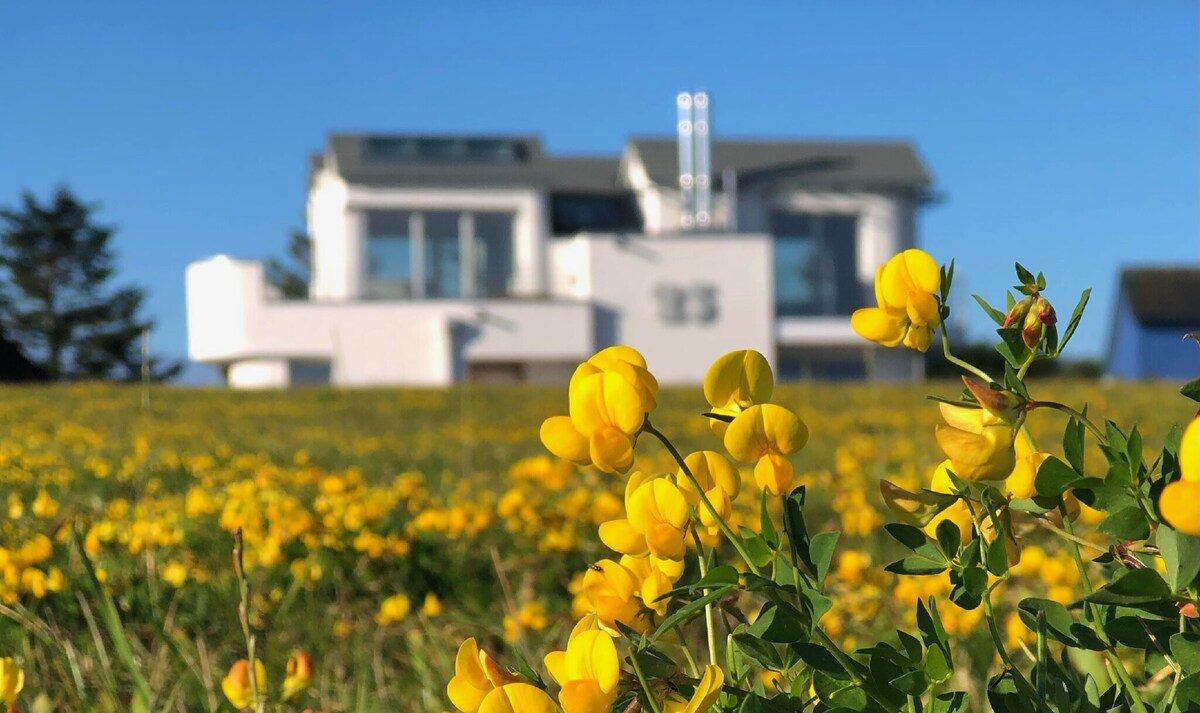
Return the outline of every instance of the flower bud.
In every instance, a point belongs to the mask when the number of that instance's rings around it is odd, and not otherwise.
[[[221,683],[222,690],[231,704],[238,709],[250,708],[256,705],[254,694],[255,690],[259,697],[264,697],[267,687],[265,668],[261,660],[255,658],[254,669],[254,681],[252,685],[250,666],[246,659],[240,659],[233,664],[228,673]]]
[[[302,650],[297,650],[289,658],[286,665],[286,674],[282,686],[282,700],[288,701],[309,687],[312,677],[312,661],[310,656]]]
[[[977,400],[983,408],[1001,421],[1010,422],[1016,421],[1025,408],[1027,401],[1023,396],[1011,391],[993,389],[982,381],[973,377],[963,376],[962,379],[966,387]]]
[[[1015,303],[1005,316],[1002,326],[1002,328],[1008,328],[1024,321],[1030,310],[1033,304],[1034,300],[1033,296],[1028,296]]]
[[[1045,334],[1046,326],[1055,324],[1057,320],[1055,311],[1050,303],[1039,294],[1027,299],[1033,299],[1032,304],[1024,318],[1022,326],[1022,339],[1028,348],[1035,349]]]

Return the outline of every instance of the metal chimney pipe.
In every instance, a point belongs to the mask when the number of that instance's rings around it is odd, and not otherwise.
[[[706,92],[693,93],[693,108],[694,122],[693,131],[695,184],[696,188],[695,207],[695,222],[698,227],[707,228],[711,226],[712,204],[711,195],[711,154],[709,96]]]
[[[680,196],[680,226],[685,229],[690,229],[695,223],[695,185],[693,143],[694,124],[693,119],[693,96],[689,93],[683,92],[677,95],[677,121]]]

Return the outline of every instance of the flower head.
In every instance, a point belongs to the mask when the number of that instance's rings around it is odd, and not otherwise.
[[[487,695],[495,689],[516,682],[517,678],[502,668],[485,652],[479,648],[473,637],[463,641],[458,650],[455,661],[455,674],[447,685],[447,694],[454,706],[464,713],[474,713],[481,708],[481,704]]]
[[[778,495],[790,486],[793,476],[793,468],[785,456],[801,449],[807,444],[808,428],[798,416],[786,408],[773,404],[754,405],[740,413],[729,426],[724,438],[725,447],[733,458],[741,462],[755,464],[754,472],[756,483],[764,490],[773,495]]]
[[[282,685],[281,694],[283,701],[288,701],[309,687],[312,679],[313,670],[311,657],[302,650],[297,650],[289,658],[286,665],[286,674]]]
[[[924,352],[930,346],[934,331],[940,324],[940,311],[936,296],[941,286],[940,269],[931,256],[921,250],[908,249],[895,256],[878,268],[875,279],[875,291],[877,306],[858,309],[851,317],[851,327],[862,337],[889,347],[903,345]]]
[[[946,423],[936,426],[935,437],[940,448],[950,461],[950,469],[959,477],[969,481],[992,480],[1001,480],[1008,477],[1015,465],[1014,441],[1021,420],[1010,421],[986,408],[976,408],[940,403],[939,408]]]
[[[556,713],[556,706],[552,698],[543,690],[527,683],[510,683],[492,690],[483,699],[478,708],[479,713]]]
[[[774,385],[773,375],[770,365],[762,354],[753,350],[735,350],[716,359],[706,373],[703,384],[703,391],[712,413],[733,417],[753,405],[767,402],[771,397]],[[710,418],[710,427],[717,436],[723,438],[728,425],[724,420]]]
[[[221,683],[222,690],[229,702],[236,708],[241,709],[253,707],[256,703],[254,696],[255,690],[260,698],[265,698],[267,687],[265,668],[261,660],[256,658],[254,665],[254,680],[252,685],[250,666],[246,659],[240,659],[234,663]]]
[[[4,704],[6,708],[14,708],[18,696],[24,685],[24,672],[20,665],[11,657],[0,658],[0,703]]]
[[[545,657],[546,669],[561,687],[559,699],[565,713],[603,713],[608,711],[616,697],[620,672],[618,655],[611,636],[599,629],[586,629],[572,632],[565,652],[553,652]]]
[[[686,700],[673,694],[666,702],[663,713],[704,713],[712,707],[720,693],[724,682],[723,670],[715,665],[707,665],[701,678],[690,699]]]

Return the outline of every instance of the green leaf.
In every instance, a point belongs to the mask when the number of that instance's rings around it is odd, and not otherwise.
[[[891,680],[891,685],[903,693],[910,696],[919,696],[925,692],[929,687],[929,683],[923,671],[911,671]]]
[[[815,573],[818,584],[823,583],[830,567],[840,534],[838,531],[828,531],[819,533],[812,538],[810,545],[810,555],[815,569]]]
[[[935,532],[938,544],[942,552],[947,559],[952,559],[957,556],[961,541],[960,542],[961,534],[958,525],[950,520],[946,519],[939,523]]]
[[[1169,641],[1169,649],[1184,674],[1194,674],[1200,671],[1200,634],[1191,632],[1173,634]]]
[[[1006,541],[1007,535],[1005,532],[998,532],[997,536],[994,540],[987,544],[987,570],[992,574],[996,576],[1003,576],[1008,570],[1008,561]],[[1002,525],[1000,529],[1004,530],[1008,529]]]
[[[941,693],[929,702],[928,713],[965,713],[968,709],[969,698],[967,693],[960,691]]]
[[[768,493],[764,490],[762,493],[760,503],[760,533],[763,539],[772,550],[777,550],[780,545],[780,540],[768,508]]]
[[[833,654],[820,645],[809,642],[792,642],[790,647],[800,658],[805,663],[815,669],[839,678],[849,678],[849,674]]]
[[[1044,460],[1035,476],[1035,489],[1038,495],[1044,497],[1058,497],[1080,479],[1078,474],[1073,468],[1054,456],[1050,456]]]
[[[907,655],[913,662],[917,662],[922,658],[923,648],[920,640],[904,631],[897,630],[898,637]]]
[[[949,597],[952,602],[960,608],[966,610],[972,610],[980,606],[982,594],[987,585],[987,574],[981,568],[967,568],[960,573],[952,571],[950,577],[952,587]]]
[[[1026,598],[1020,602],[1018,609],[1019,616],[1024,624],[1032,631],[1037,632],[1037,616],[1040,612],[1043,615],[1048,634],[1051,638],[1075,648],[1084,648],[1096,651],[1104,650],[1105,646],[1098,638],[1092,630],[1075,621],[1067,608],[1059,603],[1048,599]]]
[[[776,646],[744,631],[733,635],[733,641],[743,654],[755,661],[765,668],[773,670],[780,670],[785,668]]]
[[[1073,417],[1068,422],[1065,428],[1063,438],[1063,448],[1065,457],[1075,472],[1081,476],[1085,475],[1084,468],[1084,427],[1081,421]]]
[[[1030,351],[1024,342],[1021,333],[1021,329],[1017,327],[1009,327],[996,330],[1002,341],[994,347],[1014,368],[1019,368],[1029,357]]]
[[[886,566],[884,570],[896,574],[920,576],[936,575],[946,571],[947,567],[946,563],[939,563],[914,555],[909,555]]]
[[[737,585],[739,581],[739,573],[735,568],[729,565],[720,565],[708,571],[708,573],[688,588],[693,591],[710,588],[714,586]]]
[[[1151,569],[1126,570],[1116,579],[1085,598],[1088,602],[1119,606],[1132,606],[1157,602],[1169,596],[1171,590],[1158,573]]]
[[[1200,574],[1200,539],[1179,532],[1161,522],[1156,533],[1156,542],[1165,565],[1167,585],[1173,591],[1179,591],[1194,584]]]
[[[1043,273],[1039,272],[1036,277],[1036,284],[1039,290],[1045,290],[1047,284]]]
[[[774,550],[766,543],[764,539],[745,526],[740,528],[740,533],[744,547],[753,564],[760,569],[770,563],[774,557]]]
[[[897,523],[888,523],[884,527],[892,537],[913,551],[913,554],[890,564],[885,569],[890,572],[901,574],[923,575],[936,574],[946,570],[948,561],[934,542],[916,527]]]
[[[676,625],[696,615],[704,609],[705,605],[718,600],[733,590],[732,586],[719,587],[688,603],[670,615],[660,624],[651,637],[651,640],[656,640]]]
[[[632,651],[631,655],[636,656],[638,665],[647,676],[654,678],[669,678],[677,673],[677,667],[671,658],[664,653],[651,646],[647,647],[639,651]]]
[[[926,675],[929,680],[936,683],[940,683],[948,680],[953,673],[953,668],[949,655],[940,647],[928,648],[926,653],[924,669]]]
[[[1195,379],[1188,382],[1180,388],[1180,393],[1184,396],[1194,401],[1200,402],[1200,379]]]
[[[1021,285],[1036,285],[1037,281],[1032,272],[1027,269],[1019,263],[1015,263],[1015,270],[1018,281]]]
[[[1099,524],[1098,529],[1114,538],[1123,542],[1146,539],[1150,533],[1150,525],[1141,507],[1135,506],[1129,506],[1111,513]]]
[[[807,638],[810,623],[802,613],[789,604],[782,602],[769,602],[763,608],[754,623],[749,628],[747,632],[766,641],[777,643],[791,643]]]
[[[992,307],[984,298],[977,294],[973,294],[972,296],[990,318],[999,326],[1003,325],[1007,314]]]
[[[1066,327],[1059,342],[1057,353],[1061,353],[1073,335],[1079,324],[1090,297],[1091,287],[1084,290],[1069,319]]]

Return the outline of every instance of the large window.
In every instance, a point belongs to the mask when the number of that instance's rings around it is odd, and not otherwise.
[[[502,212],[426,211],[389,211],[367,212],[366,266],[363,294],[368,299],[504,297],[511,293],[514,281],[513,213]]]
[[[776,313],[781,316],[847,315],[862,304],[862,289],[856,274],[857,216],[777,211],[771,214],[771,226],[774,237],[774,273]]]

